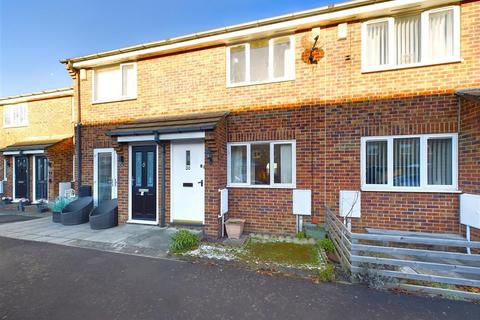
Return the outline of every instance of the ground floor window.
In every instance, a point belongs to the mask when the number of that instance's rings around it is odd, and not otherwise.
[[[457,191],[457,134],[434,134],[430,135],[395,136],[365,137],[361,139],[361,157],[362,189],[368,191],[451,191]]]
[[[295,187],[295,141],[265,141],[263,142],[252,142],[232,143],[228,144],[228,178],[229,186],[284,187]]]

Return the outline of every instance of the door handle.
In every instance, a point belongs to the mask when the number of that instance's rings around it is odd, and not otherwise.
[[[203,178],[202,180],[197,183],[201,185],[202,188],[204,183]]]

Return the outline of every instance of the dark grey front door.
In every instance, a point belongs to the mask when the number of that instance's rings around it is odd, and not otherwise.
[[[15,157],[15,182],[14,180],[15,188],[15,198],[19,199],[22,198],[28,198],[28,187],[29,183],[28,172],[28,157],[24,156]]]
[[[35,159],[35,200],[48,200],[48,162],[46,157],[42,156],[36,156]]]
[[[156,196],[157,192],[156,181],[156,146],[132,146],[132,175],[131,179],[132,183],[132,219],[137,220],[141,220],[156,221]]]

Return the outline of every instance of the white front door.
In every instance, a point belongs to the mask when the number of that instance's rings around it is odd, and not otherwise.
[[[204,140],[199,141],[187,141],[171,142],[171,222],[181,222],[204,223],[204,199],[205,195],[204,162],[205,155],[204,148]]]
[[[94,149],[94,187],[93,193],[95,206],[98,206],[103,201],[117,198],[117,156],[115,150],[112,148],[102,148],[100,149]]]

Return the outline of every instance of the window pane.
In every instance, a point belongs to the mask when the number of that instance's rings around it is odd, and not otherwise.
[[[265,185],[270,184],[270,179],[269,148],[269,144],[251,144],[251,184],[256,185]]]
[[[274,41],[273,53],[274,57],[274,62],[273,66],[274,68],[273,72],[275,78],[283,78],[290,75],[288,71],[292,68],[291,64],[292,64],[290,56],[291,56],[290,51],[291,49],[290,38],[281,38]]]
[[[428,185],[452,185],[452,138],[448,138],[444,139],[428,139]]]
[[[292,144],[274,144],[274,183],[288,184],[292,183]]]
[[[122,68],[122,96],[127,97],[131,97],[135,96],[136,77],[134,65],[123,65]]]
[[[230,179],[232,183],[247,183],[247,146],[231,146],[231,175]]]
[[[111,100],[120,97],[119,86],[118,88],[119,82],[120,72],[118,66],[114,66],[95,70],[94,89],[94,101]]]
[[[420,15],[395,19],[396,44],[397,60],[397,64],[407,64],[419,62],[421,53],[420,44],[421,39],[420,34]]]
[[[420,138],[406,138],[404,139],[394,139],[394,171],[393,175],[394,177],[393,186],[420,186]]]
[[[246,64],[246,55],[245,46],[234,47],[230,48],[230,83],[240,83],[246,80],[245,76]]]
[[[367,54],[366,61],[369,66],[376,66],[388,64],[388,23],[386,22],[382,22],[370,24],[367,25]]]
[[[142,186],[142,173],[143,165],[142,152],[136,152],[135,157],[135,186],[140,187]]]
[[[154,153],[152,152],[147,152],[147,187],[153,187],[154,183]]]
[[[366,184],[388,184],[387,155],[387,141],[370,141],[366,143]]]
[[[268,40],[261,40],[250,43],[250,80],[253,82],[259,82],[268,80],[268,57],[269,53]]]
[[[429,14],[430,36],[429,35],[430,42],[431,58],[441,58],[453,56],[454,52],[453,51],[454,32],[453,31],[453,10],[448,10],[444,11]]]

